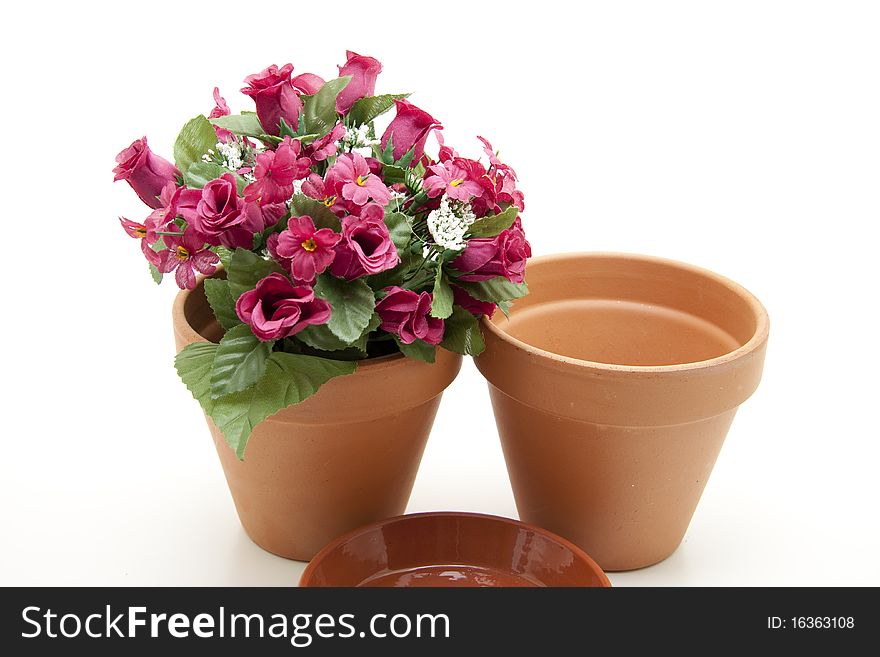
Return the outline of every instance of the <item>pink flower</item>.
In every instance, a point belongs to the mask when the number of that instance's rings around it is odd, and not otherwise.
[[[337,194],[359,206],[365,205],[370,199],[383,206],[391,200],[390,192],[380,177],[371,172],[369,165],[363,156],[357,153],[343,153],[327,173],[326,182],[332,185]]]
[[[254,74],[245,78],[245,83],[249,85],[240,91],[254,99],[259,120],[264,130],[270,135],[279,135],[281,118],[295,130],[298,126],[299,115],[303,108],[303,104],[291,81],[291,76],[293,69],[292,64],[287,64],[280,68],[273,64],[258,74]]]
[[[257,155],[256,166],[254,171],[255,181],[247,186],[244,190],[245,198],[263,203],[274,203],[286,201],[293,195],[293,181],[302,179],[309,175],[311,162],[308,158],[299,156],[302,148],[300,140],[292,140],[287,135],[274,151],[268,150]]]
[[[395,100],[397,114],[386,129],[381,138],[381,147],[385,149],[390,138],[393,144],[393,157],[397,160],[401,159],[410,149],[414,149],[413,163],[419,161],[423,155],[426,140],[431,131],[442,129],[442,125],[428,113],[405,100]]]
[[[308,95],[314,95],[325,83],[324,79],[317,75],[310,73],[303,73],[293,78],[292,83],[295,88],[303,94]]]
[[[158,198],[167,183],[176,181],[181,174],[179,170],[175,165],[154,153],[149,149],[146,137],[133,142],[130,146],[119,153],[116,157],[117,166],[113,169],[114,181],[126,180],[145,204],[154,209],[162,206]]]
[[[517,176],[513,168],[499,160],[491,144],[484,137],[477,137],[483,143],[485,152],[489,158],[490,164],[488,172],[479,181],[484,190],[484,194],[472,205],[476,216],[483,216],[490,211],[500,212],[503,208],[498,204],[503,203],[516,207],[521,213],[524,209],[524,196],[516,187]]]
[[[428,292],[419,293],[396,286],[385,288],[386,296],[376,303],[376,310],[381,320],[380,328],[397,336],[403,344],[411,344],[418,339],[435,346],[442,341],[444,332],[444,320],[430,316],[432,297]]]
[[[315,296],[313,289],[307,286],[296,286],[284,276],[278,273],[272,273],[258,282],[255,288],[242,294],[236,304],[236,312],[240,319],[250,326],[255,336],[264,341],[275,340],[293,335],[310,325],[324,324],[330,319],[331,307],[328,302]]]
[[[141,249],[147,261],[155,266],[159,265],[161,258],[159,253],[149,246],[157,241],[158,237],[155,233],[156,229],[152,222],[149,218],[143,223],[134,222],[119,216],[122,227],[129,236],[140,240]]]
[[[246,224],[256,233],[276,224],[287,212],[287,206],[286,202],[263,203],[258,201],[245,199],[243,212],[246,214],[247,218]]]
[[[181,205],[179,209],[181,213],[188,222],[210,245],[223,245],[229,248],[251,248],[253,243],[253,235],[260,227],[255,224],[256,213],[245,212],[245,203],[238,195],[235,179],[230,172],[206,184],[195,207]]]
[[[317,230],[312,217],[306,215],[299,217],[291,217],[285,230],[278,234],[273,234],[270,238],[268,246],[271,255],[288,269],[295,281],[307,284],[313,284],[317,275],[325,271],[335,257],[334,248],[343,236],[327,228]]]
[[[219,88],[215,86],[213,93],[213,97],[215,102],[215,106],[209,113],[209,118],[216,118],[229,115],[230,111],[225,99],[220,95]],[[215,125],[213,126],[218,139],[223,142],[227,142],[230,138],[234,138],[234,134],[230,131]]]
[[[307,145],[302,153],[314,161],[323,161],[337,153],[337,142],[345,135],[345,127],[340,121],[334,127],[331,132]]]
[[[496,308],[496,304],[491,302],[484,302],[476,299],[459,286],[451,285],[455,303],[473,315],[478,318],[484,316],[491,318],[494,313]]]
[[[331,266],[331,271],[335,276],[349,280],[365,275],[375,274],[395,267],[400,261],[397,251],[384,222],[384,211],[382,207],[371,203],[363,209],[360,217],[350,216],[342,218],[342,238],[335,248],[336,255]]]
[[[513,225],[493,238],[475,238],[468,241],[465,250],[452,262],[452,266],[464,275],[458,277],[463,281],[483,281],[502,276],[515,283],[523,283],[527,258],[531,257],[531,248],[522,229],[521,222],[518,217]]]
[[[302,192],[307,196],[316,200],[320,201],[327,207],[338,214],[341,214],[345,210],[344,205],[338,197],[333,185],[324,180],[320,175],[312,172],[304,181],[302,187]]]
[[[432,165],[427,169],[433,174],[425,179],[426,190],[429,197],[433,198],[445,194],[453,199],[467,202],[473,197],[482,195],[482,187],[476,182],[468,178],[468,172],[456,164],[449,162]]]
[[[371,57],[359,55],[351,51],[346,51],[347,61],[345,65],[339,67],[339,77],[352,75],[352,78],[343,90],[338,95],[336,101],[336,109],[339,114],[346,114],[358,99],[374,95],[377,76],[382,70],[382,66],[379,61]]]
[[[194,289],[197,283],[196,272],[209,276],[215,272],[219,263],[219,256],[206,248],[203,238],[192,229],[188,227],[182,236],[165,235],[164,239],[167,249],[160,252],[161,259],[157,266],[158,270],[163,273],[169,273],[175,270],[175,278],[178,285],[181,289]]]

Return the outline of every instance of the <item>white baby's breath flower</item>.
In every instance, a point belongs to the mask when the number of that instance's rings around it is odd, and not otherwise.
[[[476,218],[469,203],[452,202],[445,194],[441,200],[440,207],[430,212],[427,218],[428,228],[437,245],[450,250],[461,250],[465,248],[466,242],[464,237],[468,229],[474,222]]]
[[[347,128],[344,136],[341,141],[343,146],[349,151],[353,150],[357,148],[369,147],[380,143],[379,139],[371,139],[369,136],[369,127],[366,123],[359,126]]]
[[[232,171],[236,171],[242,167],[242,152],[241,147],[235,140],[228,142],[218,142],[216,146],[217,150],[222,158],[222,165],[226,168]]]

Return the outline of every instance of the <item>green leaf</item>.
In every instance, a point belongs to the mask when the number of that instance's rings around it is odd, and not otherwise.
[[[497,303],[500,301],[521,298],[528,294],[528,289],[525,283],[519,284],[515,284],[500,276],[495,278],[480,282],[470,282],[455,280],[454,283],[465,290],[473,297],[481,301],[493,302]]]
[[[198,161],[189,166],[183,173],[184,181],[188,187],[201,189],[209,182],[218,178],[225,174],[231,174],[235,178],[238,194],[242,193],[247,182],[243,177],[217,163],[211,162]]]
[[[298,216],[308,215],[313,219],[317,228],[329,228],[337,232],[341,231],[341,226],[339,218],[326,206],[320,201],[311,198],[303,194],[295,194],[290,201],[290,210],[291,216]]]
[[[208,153],[209,149],[214,148],[218,140],[213,127],[206,117],[200,115],[195,117],[185,124],[178,135],[174,145],[174,160],[181,171],[187,171],[193,163],[200,162],[203,155]]]
[[[485,343],[480,328],[479,322],[473,315],[463,308],[456,305],[451,314],[445,321],[444,338],[441,346],[450,351],[464,355],[478,356],[485,348]]]
[[[258,282],[273,272],[282,272],[281,267],[273,261],[265,259],[250,251],[238,247],[230,258],[227,278],[232,296],[235,301],[243,293],[254,288]]]
[[[415,146],[413,146],[398,160],[394,161],[394,165],[405,169],[409,168],[415,153]]]
[[[400,166],[389,164],[387,164],[382,166],[382,177],[384,182],[388,185],[402,183],[406,183],[407,179],[407,173],[409,169]]]
[[[230,131],[238,135],[256,137],[258,138],[264,135],[266,131],[262,127],[256,113],[244,112],[239,115],[229,115],[210,119],[210,123]]]
[[[354,126],[370,122],[390,109],[394,106],[394,100],[406,98],[411,94],[406,93],[404,94],[387,94],[362,98],[354,103],[347,116],[349,124]]]
[[[184,348],[177,356],[175,366],[181,378],[207,414],[211,417],[239,458],[243,458],[248,439],[254,427],[268,417],[290,405],[299,403],[316,392],[322,385],[334,377],[354,373],[358,363],[351,361],[338,361],[317,357],[276,352],[268,359],[264,376],[253,387],[213,400],[210,395],[210,371],[218,345],[211,343],[194,343]]]
[[[218,256],[224,269],[228,271],[229,266],[231,257],[234,251],[226,247],[222,246],[216,246],[211,248]]]
[[[434,363],[436,358],[436,347],[420,340],[416,340],[410,344],[406,344],[400,341],[398,337],[394,335],[394,339],[402,353],[406,356],[413,359],[430,363]]]
[[[204,287],[207,299],[212,309],[217,320],[223,328],[228,330],[242,324],[235,310],[235,301],[230,290],[230,285],[228,281],[220,279],[211,278],[205,280]]]
[[[321,325],[313,325],[309,326],[297,333],[295,337],[312,348],[324,351],[338,351],[348,348],[350,345],[336,336],[329,328],[326,324]]]
[[[510,309],[512,305],[512,301],[508,300],[502,300],[497,302],[497,307],[505,316],[509,318]]]
[[[310,134],[314,134],[319,137],[327,135],[336,124],[338,120],[336,109],[336,100],[338,95],[346,86],[353,76],[343,76],[327,82],[312,96],[304,97],[304,103],[302,119],[305,131]]]
[[[406,214],[399,212],[394,212],[385,214],[384,221],[389,231],[392,240],[399,253],[407,250],[413,233],[411,227],[410,220]]]
[[[332,308],[332,313],[327,325],[334,335],[344,342],[350,345],[359,338],[370,323],[375,307],[375,299],[373,291],[367,283],[360,279],[349,281],[339,279],[325,273],[318,277],[315,287],[315,293],[329,302]]]
[[[149,270],[151,274],[153,280],[157,285],[161,283],[163,279],[163,275],[157,268],[153,263],[149,263]]]
[[[511,206],[501,212],[495,215],[483,217],[475,221],[470,227],[467,233],[467,237],[492,237],[496,236],[501,232],[512,226],[517,216],[518,212],[517,207]]]
[[[444,319],[450,316],[453,311],[453,292],[445,275],[442,268],[438,266],[437,268],[433,291],[433,296],[431,312],[432,317]]]
[[[214,359],[211,376],[211,395],[214,399],[243,390],[255,384],[265,373],[267,360],[271,354],[273,341],[262,341],[253,334],[249,326],[245,324],[239,324],[225,333],[218,346]]]

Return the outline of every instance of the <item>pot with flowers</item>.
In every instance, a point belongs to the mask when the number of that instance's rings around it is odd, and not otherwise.
[[[257,110],[233,115],[216,88],[214,109],[187,122],[174,142],[174,164],[151,152],[144,137],[117,155],[116,180],[126,180],[153,212],[142,222],[120,219],[127,234],[138,240],[156,283],[171,275],[181,289],[173,308],[177,373],[204,410],[243,528],[260,547],[289,558],[308,559],[328,540],[352,528],[404,511],[442,392],[456,376],[463,354],[478,355],[484,346],[478,320],[526,294],[523,271],[530,252],[518,215],[524,208],[514,172],[481,137],[487,162],[462,157],[442,141],[440,123],[401,94],[374,95],[379,61],[350,52],[338,78],[326,81],[310,72],[294,76],[292,65],[273,66],[246,78],[243,93],[252,98]],[[376,129],[377,119],[393,108],[397,112],[383,132]],[[426,142],[434,134],[439,147],[434,156],[426,153]]]

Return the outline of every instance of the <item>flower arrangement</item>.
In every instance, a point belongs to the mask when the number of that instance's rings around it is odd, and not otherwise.
[[[119,218],[127,235],[138,240],[156,283],[172,273],[179,288],[194,290],[202,273],[206,298],[225,333],[220,342],[187,345],[176,357],[177,372],[240,458],[255,424],[289,405],[299,403],[333,377],[354,373],[358,360],[400,352],[411,358],[433,363],[437,346],[462,354],[478,355],[484,347],[478,320],[527,293],[523,275],[530,250],[518,214],[525,208],[514,169],[500,161],[489,142],[480,136],[487,163],[461,156],[443,142],[440,122],[399,94],[373,95],[381,65],[376,59],[349,52],[338,78],[327,81],[311,73],[293,76],[293,65],[273,66],[246,78],[242,92],[253,99],[257,111],[233,115],[215,87],[215,108],[185,123],[174,144],[174,164],[150,151],[146,138],[136,140],[116,157],[115,180],[126,180],[153,212],[141,223]],[[374,121],[393,107],[397,113],[379,137]],[[426,143],[433,134],[439,147],[436,157],[426,154]]]

